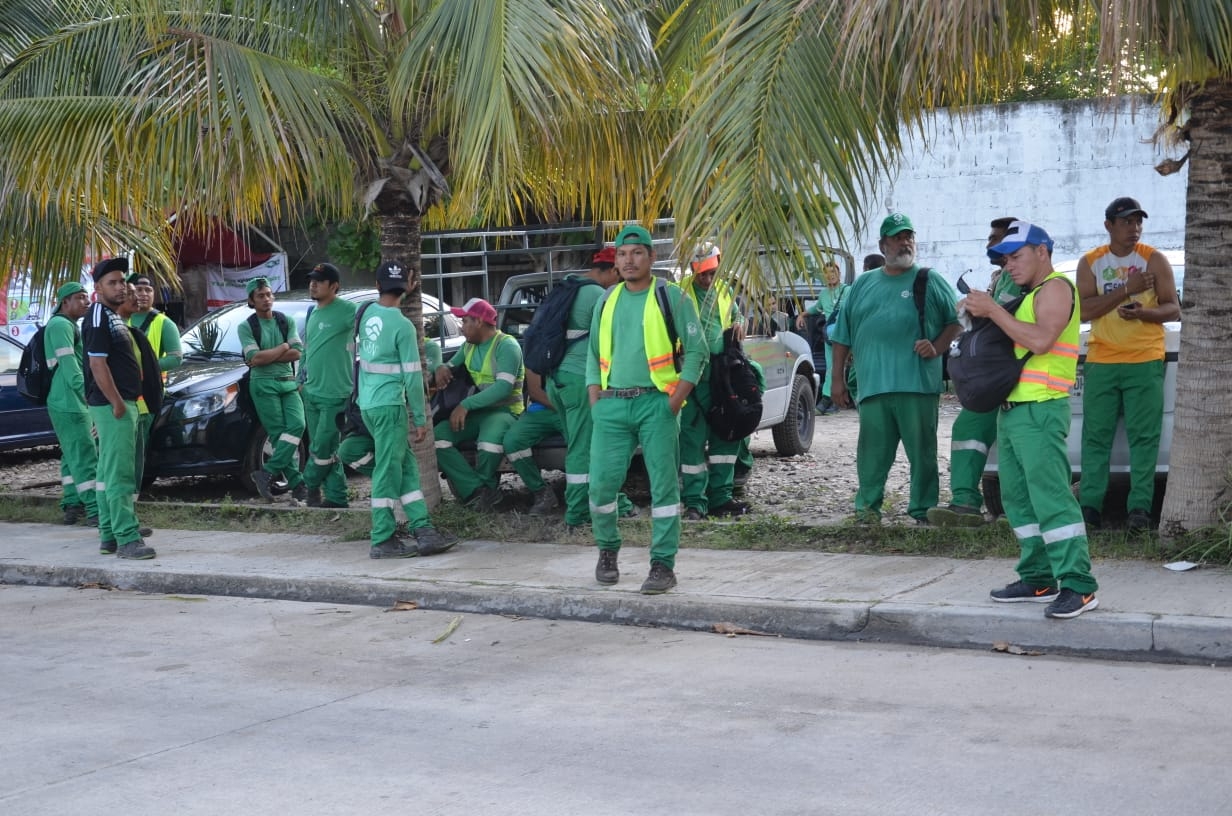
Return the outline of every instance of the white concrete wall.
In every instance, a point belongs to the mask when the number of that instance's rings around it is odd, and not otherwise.
[[[883,176],[867,202],[868,224],[844,226],[857,260],[877,249],[877,229],[881,219],[893,210],[906,213],[916,226],[919,263],[936,268],[952,281],[966,269],[973,269],[970,281],[987,280],[989,265],[983,253],[990,221],[1005,214],[1041,224],[1055,240],[1054,260],[1069,260],[1106,241],[1103,210],[1114,198],[1125,195],[1137,198],[1149,215],[1142,240],[1161,249],[1183,249],[1187,168],[1170,176],[1160,176],[1153,167],[1165,157],[1179,158],[1179,153],[1166,154],[1150,142],[1159,122],[1159,108],[1146,99],[1113,101],[1071,101],[984,106],[953,113],[942,112],[907,139],[901,168]]]

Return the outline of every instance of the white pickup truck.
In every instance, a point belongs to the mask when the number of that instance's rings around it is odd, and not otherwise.
[[[771,429],[776,450],[781,456],[801,455],[812,446],[815,418],[815,409],[820,383],[808,343],[798,335],[784,330],[768,334],[749,335],[744,342],[744,349],[749,358],[757,362],[763,369],[767,389],[763,397],[763,417],[758,429]],[[502,331],[520,340],[551,285],[566,274],[541,272],[516,275],[506,280],[496,304]],[[543,469],[563,470],[564,440],[557,437],[545,441],[535,449],[535,459]]]

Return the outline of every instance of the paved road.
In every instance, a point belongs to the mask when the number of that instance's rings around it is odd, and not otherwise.
[[[0,585],[0,681],[5,725],[0,731],[0,813],[39,816],[71,813],[300,815],[319,814],[707,814],[959,814],[1076,812],[1084,814],[1225,813],[1232,793],[1225,760],[1231,683],[1227,669],[1024,657],[972,652],[720,636],[667,630],[469,615],[439,644],[456,615],[442,612],[387,612],[371,607]]]

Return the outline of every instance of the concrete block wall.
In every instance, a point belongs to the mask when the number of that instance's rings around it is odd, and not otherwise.
[[[1164,177],[1153,169],[1163,158],[1179,158],[1184,149],[1167,153],[1150,142],[1160,120],[1160,109],[1148,99],[1121,99],[1043,102],[974,107],[958,112],[940,112],[907,137],[901,166],[883,175],[867,200],[868,224],[844,226],[858,261],[865,254],[877,252],[877,229],[881,219],[893,210],[906,213],[916,226],[919,263],[936,268],[952,281],[971,268],[970,282],[986,281],[990,267],[983,254],[990,220],[1010,214],[1042,225],[1055,240],[1054,259],[1069,260],[1106,241],[1102,211],[1115,197],[1127,195],[1137,198],[1148,212],[1143,241],[1164,250],[1184,248],[1186,170]]]

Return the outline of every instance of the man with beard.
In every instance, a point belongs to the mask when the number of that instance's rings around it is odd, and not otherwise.
[[[58,305],[46,325],[43,338],[46,359],[53,376],[47,403],[47,409],[61,449],[62,508],[65,524],[74,524],[83,519],[88,526],[98,525],[98,513],[95,492],[95,483],[98,453],[91,433],[88,409],[84,397],[83,348],[77,321],[85,315],[90,306],[89,296],[81,284],[74,281],[62,285],[57,292]]]
[[[347,485],[342,465],[337,456],[340,438],[336,417],[345,410],[353,388],[354,332],[356,305],[348,300],[337,297],[340,285],[339,269],[329,263],[319,263],[308,275],[309,293],[315,304],[306,322],[304,343],[305,349],[301,372],[302,392],[308,435],[309,458],[303,474],[307,490],[308,507],[348,508]]]
[[[952,287],[939,273],[916,266],[914,227],[907,216],[895,212],[882,220],[879,246],[886,259],[885,266],[859,275],[846,296],[832,334],[834,368],[842,372],[851,353],[858,359],[860,426],[857,448],[858,489],[854,503],[857,522],[880,523],[886,480],[901,441],[911,465],[911,482],[908,512],[919,524],[927,524],[927,510],[938,502],[939,476],[937,457],[937,430],[943,354],[960,331]],[[855,407],[843,376],[832,381],[832,399],[840,407]],[[917,308],[915,289],[918,280],[925,284],[922,309]]]

